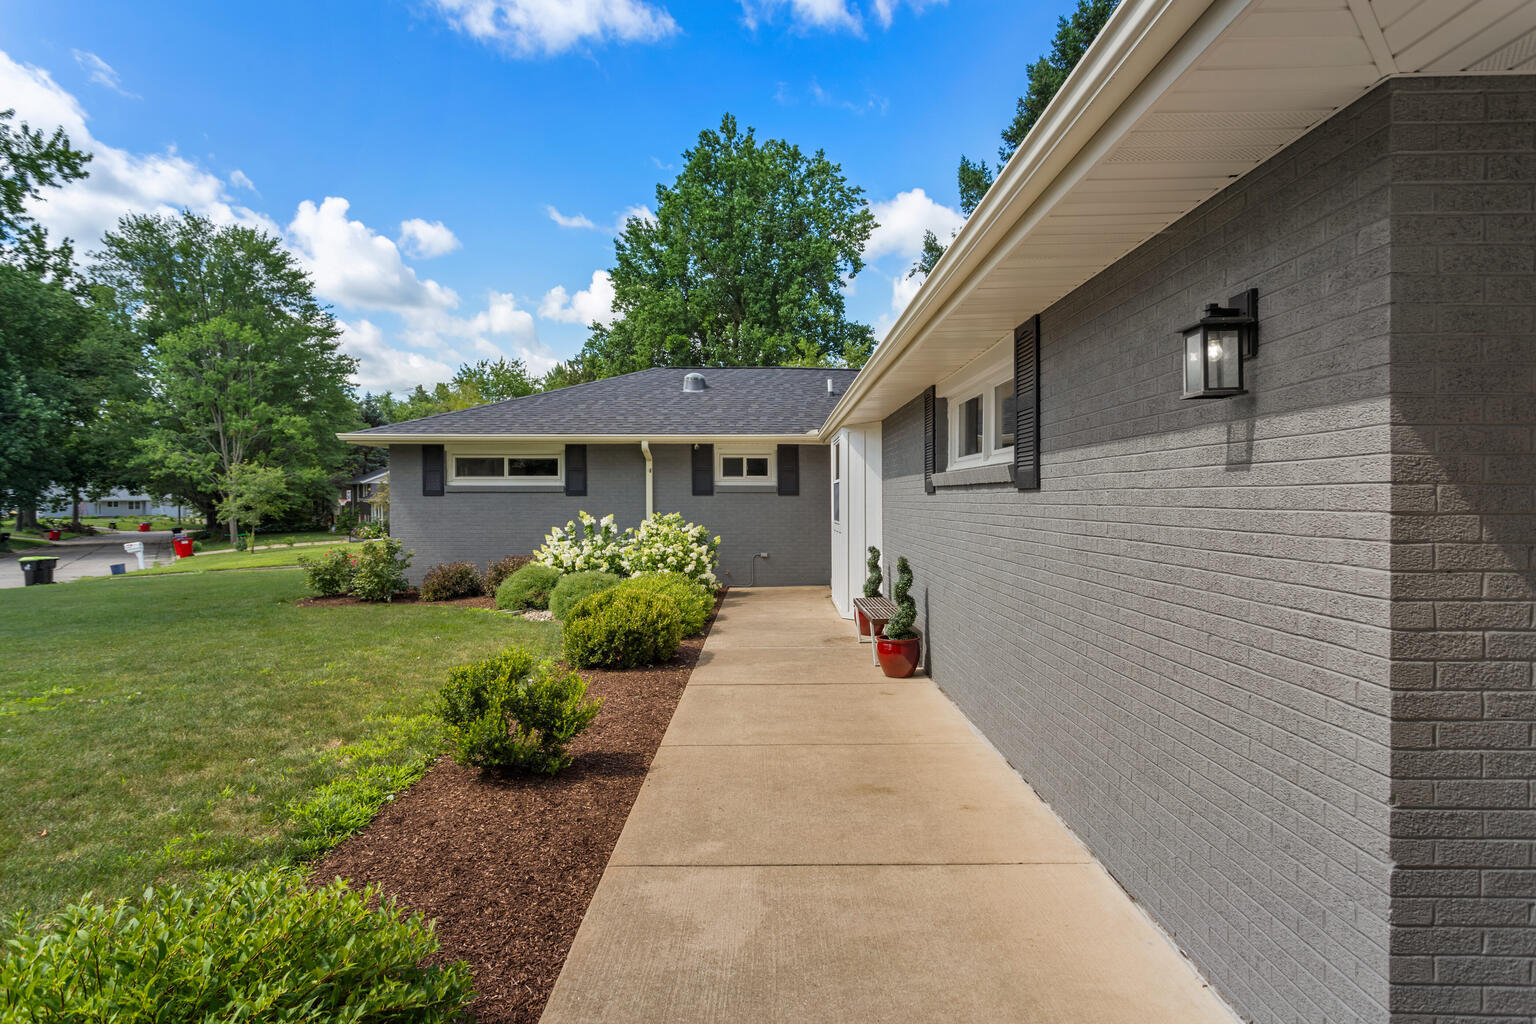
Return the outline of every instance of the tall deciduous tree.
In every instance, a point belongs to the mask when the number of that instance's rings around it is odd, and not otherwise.
[[[846,318],[842,287],[864,267],[861,254],[875,224],[862,194],[820,150],[809,156],[783,139],[759,142],[750,128],[744,131],[726,114],[718,130],[703,131],[672,186],[657,186],[655,219],[630,218],[616,242],[616,264],[612,272],[618,318],[609,328],[595,323],[579,358],[584,371],[603,377],[659,365],[862,365],[874,344],[871,329]]]
[[[202,507],[212,525],[231,492],[232,476],[246,461],[281,468],[288,484],[291,506],[327,510],[345,466],[346,448],[334,435],[358,425],[349,383],[356,362],[339,351],[335,319],[316,301],[309,276],[277,239],[255,229],[216,225],[189,212],[178,217],[127,216],[103,241],[99,270],[141,334],[155,370],[154,388],[144,411],[150,426],[140,444],[139,462],[155,491],[179,495]]]
[[[29,213],[29,206],[45,199],[44,191],[88,176],[85,167],[91,156],[74,148],[62,128],[56,128],[51,135],[29,127],[25,122],[14,123],[14,109],[0,110],[0,257],[27,270],[34,277],[63,280],[73,272],[72,244],[66,238],[57,249],[50,248],[46,232]]]

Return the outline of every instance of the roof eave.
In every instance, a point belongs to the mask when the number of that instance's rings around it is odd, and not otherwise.
[[[394,444],[495,443],[537,444],[542,443],[637,444],[643,441],[655,443],[754,443],[819,444],[823,442],[814,428],[803,433],[717,434],[689,433],[682,434],[652,433],[599,434],[589,433],[535,434],[512,434],[490,433],[456,434],[440,433],[430,434],[354,432],[337,434],[338,439],[351,444],[363,446],[378,446]]]

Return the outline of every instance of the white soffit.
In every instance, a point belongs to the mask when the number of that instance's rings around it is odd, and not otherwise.
[[[1047,308],[1392,74],[1536,72],[1536,0],[1125,0],[1051,106],[828,419],[822,436],[844,423],[882,419],[989,346],[1027,317]]]

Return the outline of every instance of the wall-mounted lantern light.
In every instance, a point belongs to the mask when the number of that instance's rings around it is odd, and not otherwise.
[[[1202,319],[1182,331],[1185,343],[1184,382],[1184,399],[1223,398],[1245,393],[1243,370],[1244,360],[1255,356],[1257,340],[1257,289],[1252,289],[1229,299],[1226,307],[1213,304],[1206,306]]]

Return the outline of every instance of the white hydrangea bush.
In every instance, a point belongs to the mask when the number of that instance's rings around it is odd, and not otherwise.
[[[718,559],[719,536],[711,537],[706,527],[685,521],[680,513],[650,516],[639,528],[628,531],[622,557],[623,575],[663,572],[678,572],[713,590],[719,585],[715,572]]]
[[[544,545],[535,552],[535,560],[562,573],[596,570],[624,575],[623,560],[626,538],[614,523],[612,513],[599,519],[582,510],[578,514],[579,524],[575,521],[568,522],[564,528],[554,526],[546,536]]]

